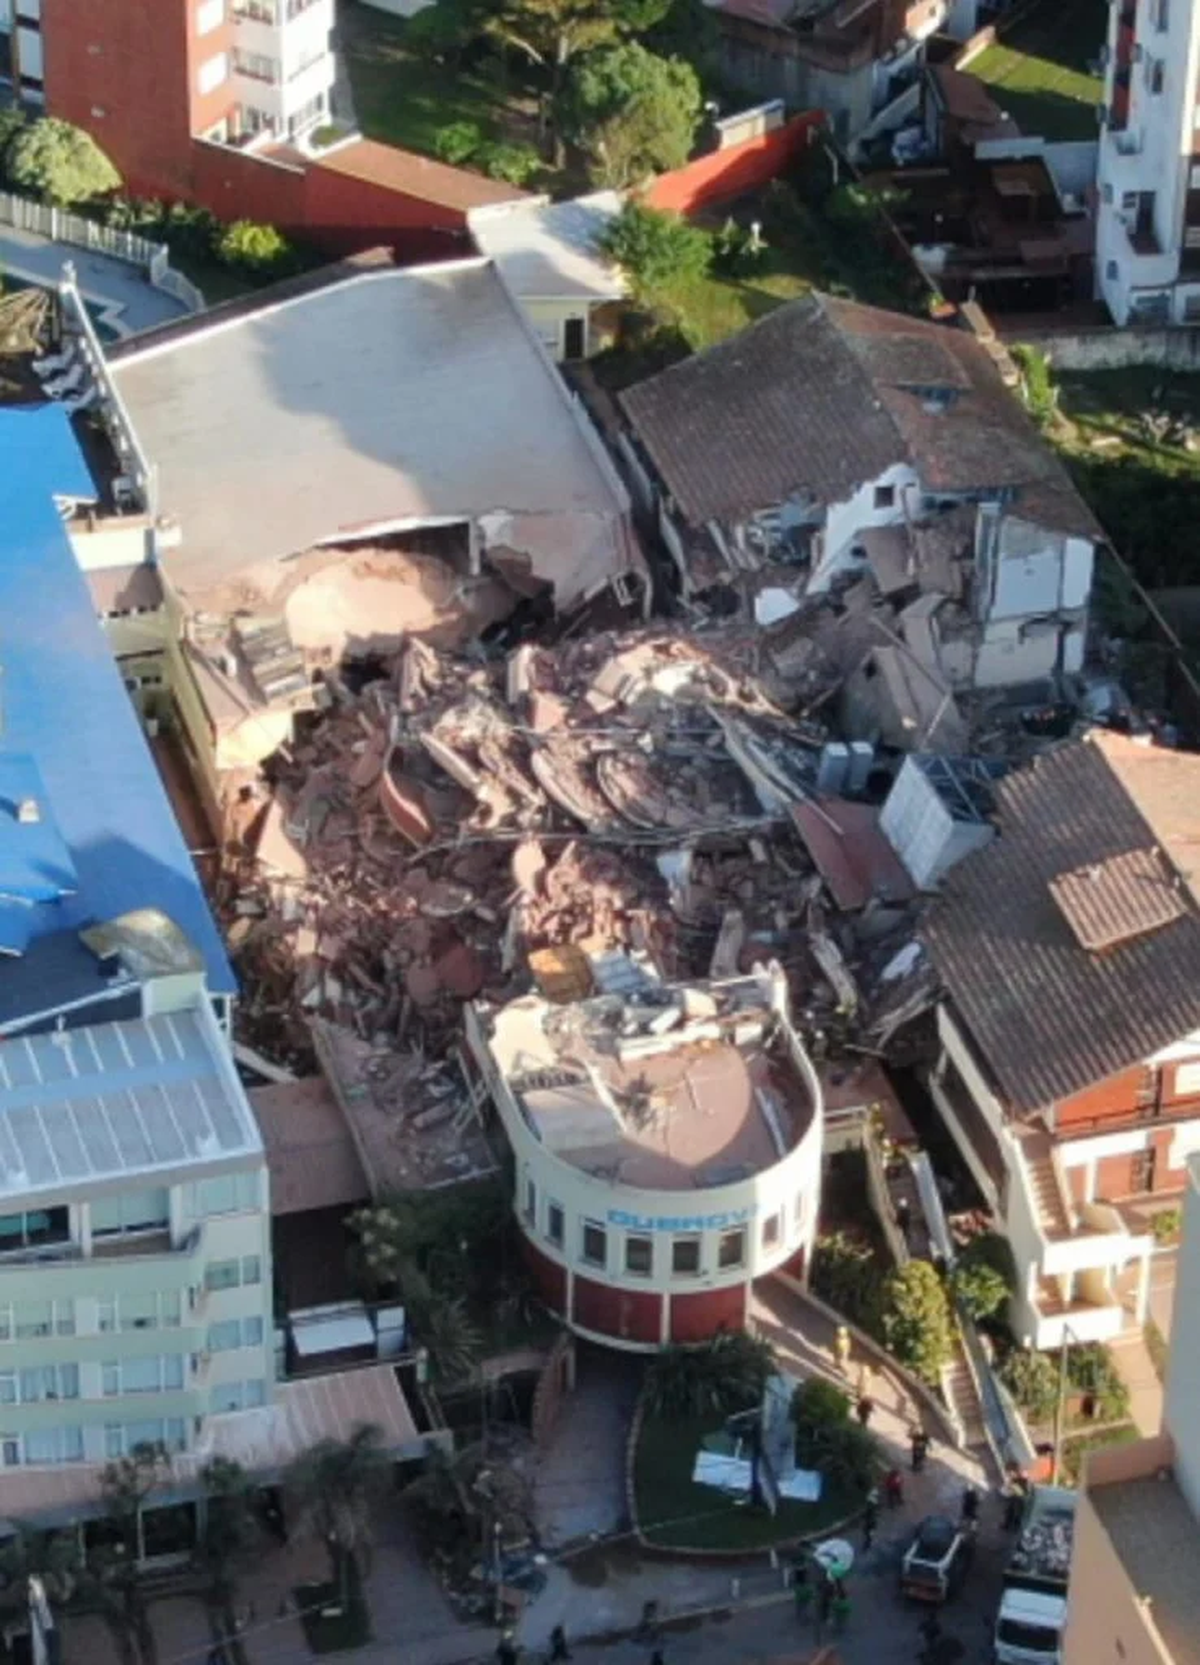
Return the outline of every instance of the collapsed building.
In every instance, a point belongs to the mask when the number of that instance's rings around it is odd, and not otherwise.
[[[846,734],[906,749],[963,752],[970,734],[969,703],[980,695],[1036,702],[1055,699],[1084,672],[1093,571],[1103,532],[1002,377],[1004,350],[973,333],[816,294],[781,307],[733,338],[624,391],[622,451],[637,500],[656,517],[680,593],[690,604],[724,611],[741,601],[757,621],[853,656],[839,696]]]
[[[638,608],[646,597],[643,562],[632,531],[626,491],[581,408],[572,397],[492,264],[477,259],[403,270],[370,260],[334,267],[100,351],[77,295],[64,291],[67,331],[63,352],[108,441],[110,498],[76,529],[76,554],[87,571],[106,574],[98,602],[135,679],[157,675],[185,737],[211,812],[220,800],[224,769],[259,762],[291,737],[295,714],[320,702],[323,669],[396,649],[408,635],[465,644],[522,608],[544,616],[568,613],[613,590],[620,605]]]

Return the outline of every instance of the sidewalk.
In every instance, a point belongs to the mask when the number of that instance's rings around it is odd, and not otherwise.
[[[1141,1328],[1129,1328],[1110,1343],[1114,1365],[1129,1393],[1131,1419],[1143,1437],[1155,1436],[1161,1431],[1164,1405],[1163,1385],[1156,1372]]]
[[[0,226],[0,270],[12,278],[46,287],[58,284],[65,261],[75,266],[79,291],[92,310],[102,335],[126,336],[188,315],[185,307],[174,298],[152,287],[140,268],[96,252],[53,241],[18,228]]]

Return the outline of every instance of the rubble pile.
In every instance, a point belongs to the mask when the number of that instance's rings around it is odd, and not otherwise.
[[[845,918],[811,940],[824,880],[790,821],[790,806],[813,796],[821,752],[821,729],[784,716],[754,675],[755,644],[742,631],[692,635],[660,628],[568,640],[554,648],[522,645],[505,661],[487,665],[451,657],[412,639],[358,692],[331,672],[326,703],[227,808],[230,849],[222,902],[249,993],[242,1009],[247,1038],[276,1058],[307,1059],[311,1021],[324,1018],[376,1046],[443,1048],[457,1030],[461,1003],[481,995],[500,1002],[527,988],[541,953],[570,946],[585,957],[625,950],[648,955],[667,976],[729,976],[772,957],[788,969],[796,1000],[817,1020],[860,1020],[865,998],[855,976],[877,982],[880,924],[862,934]]]

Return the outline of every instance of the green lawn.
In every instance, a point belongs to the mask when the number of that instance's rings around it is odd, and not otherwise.
[[[484,139],[532,143],[536,132],[536,110],[515,75],[506,82],[497,59],[485,60],[486,72],[453,68],[412,53],[406,45],[407,23],[350,0],[339,9],[339,30],[359,126],[366,138],[432,155],[438,130],[453,123],[474,122]]]
[[[711,1487],[693,1484],[691,1476],[700,1441],[715,1430],[712,1420],[665,1422],[647,1417],[643,1422],[635,1462],[634,1484],[637,1524],[646,1541],[665,1548],[752,1550],[819,1532],[846,1518],[861,1505],[861,1496],[826,1487],[819,1503],[805,1504],[783,1499],[776,1515],[752,1511]]]
[[[1025,134],[1051,140],[1088,140],[1097,137],[1096,105],[1103,97],[1103,82],[1091,71],[1105,38],[1107,8],[1103,0],[1042,0],[1042,4],[1001,36],[1001,40],[969,63],[967,70],[987,84],[1003,110],[1014,119]]]

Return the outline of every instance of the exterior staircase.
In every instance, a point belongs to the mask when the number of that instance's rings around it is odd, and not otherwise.
[[[942,1374],[942,1391],[950,1410],[962,1432],[964,1446],[970,1450],[989,1453],[983,1410],[961,1340],[956,1346],[953,1358]]]
[[[1026,1129],[1020,1135],[1021,1149],[1040,1226],[1048,1239],[1055,1240],[1072,1236],[1074,1230],[1052,1162],[1052,1147],[1048,1135],[1037,1129]]]

